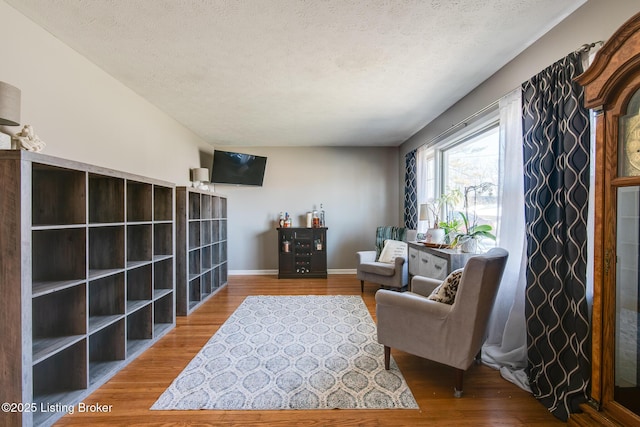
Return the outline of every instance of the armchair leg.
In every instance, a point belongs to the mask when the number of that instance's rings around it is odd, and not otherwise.
[[[363,293],[364,289],[364,280],[362,280],[360,281],[361,287],[361,293]]]
[[[463,380],[464,370],[455,368],[456,374],[454,392],[454,397],[459,398],[462,396],[463,390]]]
[[[390,354],[391,348],[387,346],[384,346],[384,350],[385,366],[385,370],[389,370],[390,368]]]

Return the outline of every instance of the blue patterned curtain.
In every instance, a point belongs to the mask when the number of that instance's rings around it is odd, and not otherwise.
[[[587,216],[589,177],[589,127],[588,112],[583,106],[583,89],[572,80],[583,71],[579,54],[573,53],[544,70],[522,85],[525,187],[525,209],[527,244],[527,268],[526,309],[529,383],[534,394],[558,419],[566,420],[571,412],[577,412],[579,403],[586,401],[590,377],[588,308],[586,296]]]
[[[417,202],[417,169],[416,156],[417,150],[414,150],[406,154],[405,159],[405,174],[404,207],[404,226],[408,229],[417,230],[418,219]]]

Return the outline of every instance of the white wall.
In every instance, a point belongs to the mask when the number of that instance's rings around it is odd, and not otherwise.
[[[590,0],[491,77],[421,130],[401,146],[400,155],[400,162],[404,161],[405,154],[423,144],[430,142],[439,135],[497,100],[548,66],[585,44],[607,39],[629,18],[640,11],[640,2],[636,0]]]
[[[22,124],[31,124],[41,139],[48,144],[43,153],[164,180],[181,185],[188,185],[190,167],[211,167],[213,147],[6,4],[0,0],[0,39],[5,41],[0,45],[0,79],[22,90]],[[355,251],[372,248],[376,225],[399,225],[398,148],[262,148],[235,150],[268,156],[268,163],[264,186],[260,188],[216,186],[216,191],[229,196],[229,269],[234,270],[277,270],[275,218],[281,210],[289,211],[301,225],[299,216],[323,203],[328,217],[328,265],[330,269],[355,269]],[[21,127],[3,128],[15,134]],[[233,146],[220,148],[233,151]]]
[[[231,270],[270,270],[277,269],[275,219],[280,210],[288,210],[295,218],[323,202],[328,218],[328,252],[330,269],[350,269],[355,267],[355,251],[372,246],[376,225],[400,225],[402,218],[402,197],[404,173],[404,155],[499,98],[548,65],[585,43],[607,38],[629,17],[640,10],[638,0],[591,0],[462,100],[398,148],[305,148],[277,147],[236,149],[269,157],[264,187],[258,188],[216,186],[216,191],[229,196],[229,253]],[[32,124],[37,134],[48,144],[44,153],[169,181],[181,185],[188,184],[190,167],[210,167],[211,146],[0,0],[0,38],[4,41],[0,46],[0,79],[22,89],[22,123]],[[234,147],[219,147],[232,152]]]
[[[0,0],[0,15],[2,19],[0,27],[0,80],[18,87],[22,92],[21,124],[32,124],[36,133],[47,145],[42,153],[164,180],[182,185],[189,181],[189,168],[199,167],[199,149],[213,149],[196,135],[155,107],[5,3]],[[22,127],[4,127],[5,131],[16,133]]]
[[[294,226],[305,226],[305,212],[320,208],[322,203],[326,214],[328,231],[327,240],[328,266],[329,270],[355,269],[355,251],[374,248],[375,228],[379,225],[400,225],[397,207],[400,202],[398,187],[398,148],[309,147],[243,147],[236,150],[245,153],[267,156],[267,165],[263,187],[242,187],[216,184],[215,191],[228,196],[229,234],[228,250],[229,254],[229,269],[239,273],[248,270],[274,270],[278,269],[277,250],[277,220],[280,211],[287,211],[292,217]]]

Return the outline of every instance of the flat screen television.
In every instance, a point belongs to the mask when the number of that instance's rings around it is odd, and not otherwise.
[[[260,156],[226,151],[214,150],[213,161],[211,172],[211,183],[240,185],[255,186],[262,186],[266,167],[267,158]]]

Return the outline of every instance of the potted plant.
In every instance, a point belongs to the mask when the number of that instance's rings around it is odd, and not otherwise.
[[[467,215],[459,211],[459,215],[462,217],[464,228],[464,232],[456,232],[452,245],[453,247],[460,246],[461,252],[475,253],[477,250],[477,243],[479,238],[488,238],[496,241],[496,236],[491,233],[492,229],[492,226],[488,224],[476,224],[470,225]]]
[[[494,185],[491,183],[483,183],[464,188],[464,212],[458,212],[463,221],[464,231],[456,231],[452,244],[454,247],[459,246],[462,252],[476,253],[477,249],[478,238],[488,238],[495,241],[496,237],[492,232],[492,226],[488,224],[476,224],[477,218],[475,214],[475,210],[477,194],[488,190]],[[469,214],[469,196],[473,192],[474,196],[474,206],[473,223],[470,223]]]
[[[439,228],[444,229],[445,237],[445,243],[453,246],[453,242],[456,236],[460,231],[462,224],[461,220],[457,218],[451,218],[450,220],[439,222]]]
[[[426,204],[433,218],[433,227],[428,229],[426,234],[428,243],[436,243],[438,244],[445,243],[447,239],[451,232],[451,228],[448,221],[443,222],[439,221],[440,215],[444,210],[448,212],[450,207],[454,205],[459,201],[461,194],[459,190],[453,190],[442,194],[440,197],[432,199]]]

